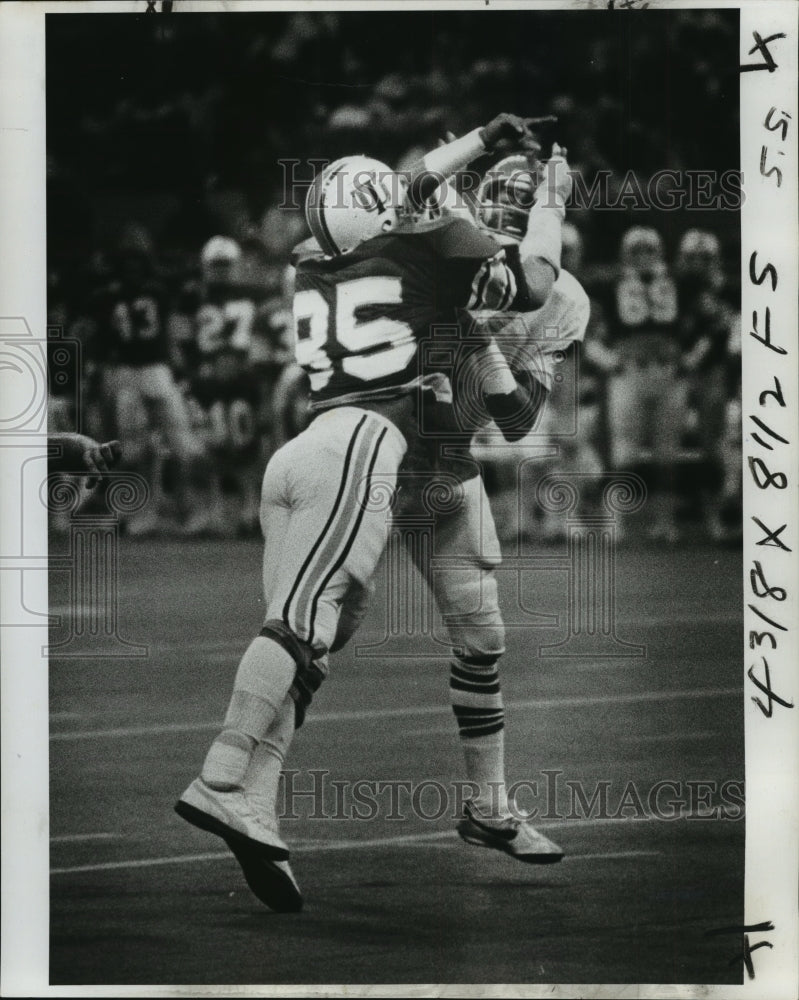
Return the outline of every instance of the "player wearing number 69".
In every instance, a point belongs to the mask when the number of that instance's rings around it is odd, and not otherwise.
[[[442,351],[438,367],[431,351],[421,365],[420,343],[441,327],[457,330],[458,309],[527,310],[543,303],[555,278],[551,270],[531,296],[520,260],[540,253],[534,232],[507,251],[463,220],[446,216],[422,222],[417,201],[431,190],[414,175],[409,191],[385,164],[363,157],[348,157],[325,168],[309,191],[305,213],[317,243],[305,247],[297,268],[294,308],[298,360],[311,379],[311,404],[317,415],[308,428],[276,453],[267,466],[262,489],[261,522],[265,537],[264,569],[265,623],[240,662],[223,730],[209,749],[201,774],[183,794],[175,809],[187,820],[222,837],[234,853],[254,894],[275,910],[300,909],[302,899],[287,862],[289,852],[278,832],[275,803],[279,774],[294,730],[326,673],[327,653],[342,647],[360,618],[359,605],[387,542],[391,500],[402,458],[419,446],[420,415],[449,400],[448,351]],[[471,340],[468,350],[482,353],[493,374],[483,387],[487,409],[501,421],[508,411],[527,414],[527,421],[505,426],[509,437],[526,434],[541,402],[519,387],[492,339]],[[454,173],[499,140],[523,140],[526,130],[523,120],[506,115],[425,157],[424,167],[441,177]]]

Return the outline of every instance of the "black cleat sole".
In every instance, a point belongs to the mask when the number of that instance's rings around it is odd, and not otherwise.
[[[249,849],[235,846],[231,844],[230,847],[241,869],[249,888],[258,899],[275,912],[301,912],[303,905],[303,898],[289,876],[278,868],[271,860],[254,854]]]
[[[207,813],[179,799],[174,808],[177,814],[191,824],[203,830],[214,834],[222,838],[235,855],[237,850],[248,851],[252,856],[267,860],[289,860],[289,850],[265,844],[238,832]]]

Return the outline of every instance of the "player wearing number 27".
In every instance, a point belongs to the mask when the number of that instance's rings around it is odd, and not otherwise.
[[[294,307],[298,360],[311,376],[311,405],[318,414],[307,430],[279,450],[269,462],[262,487],[261,522],[265,538],[264,565],[265,623],[239,665],[223,729],[210,748],[200,775],[184,792],[175,809],[187,820],[225,839],[255,894],[274,910],[300,909],[302,899],[287,862],[288,851],[278,832],[275,801],[280,770],[295,728],[301,724],[309,701],[326,674],[328,652],[342,647],[359,621],[358,606],[387,542],[389,502],[403,457],[418,445],[420,409],[448,404],[449,383],[442,370],[420,365],[420,344],[440,325],[456,329],[459,308],[528,310],[543,303],[531,296],[520,260],[537,255],[535,235],[506,250],[460,218],[444,218],[433,224],[420,223],[416,211],[425,186],[412,178],[409,193],[387,166],[364,157],[350,157],[327,166],[309,191],[305,213],[318,244],[298,262]],[[444,176],[454,173],[497,141],[519,139],[527,132],[523,120],[503,114],[490,124],[425,157],[424,167]],[[531,423],[539,404],[517,383],[492,339],[469,344],[469,350],[482,352],[493,376],[483,386],[485,406],[501,422],[507,411],[520,412],[525,398]],[[521,436],[529,426],[508,430]]]

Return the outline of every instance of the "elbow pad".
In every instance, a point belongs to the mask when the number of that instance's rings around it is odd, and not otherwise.
[[[548,393],[546,387],[528,372],[514,373],[518,381],[513,392],[485,396],[486,408],[505,439],[511,442],[519,441],[527,435],[534,425],[540,411],[545,403]]]

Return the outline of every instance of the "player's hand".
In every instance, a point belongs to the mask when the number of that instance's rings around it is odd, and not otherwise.
[[[122,454],[122,446],[118,440],[114,440],[100,444],[90,439],[86,440],[91,442],[82,455],[82,462],[89,475],[86,484],[89,489],[94,488],[102,474],[106,473],[118,463]]]
[[[512,151],[522,151],[528,153],[540,151],[540,145],[532,134],[529,128],[529,119],[506,113],[501,113],[487,125],[480,129],[480,136],[487,150],[497,152],[508,153]]]
[[[572,191],[573,183],[569,166],[566,158],[567,154],[566,148],[554,143],[552,149],[552,155],[544,166],[542,179],[536,192],[536,201],[548,207],[564,207]]]
[[[90,489],[96,485],[101,475],[107,472],[119,462],[122,454],[122,445],[117,439],[102,444],[87,436],[75,433],[64,433],[50,436],[50,442],[59,445],[62,453],[58,463],[64,471],[88,475],[86,486]]]

